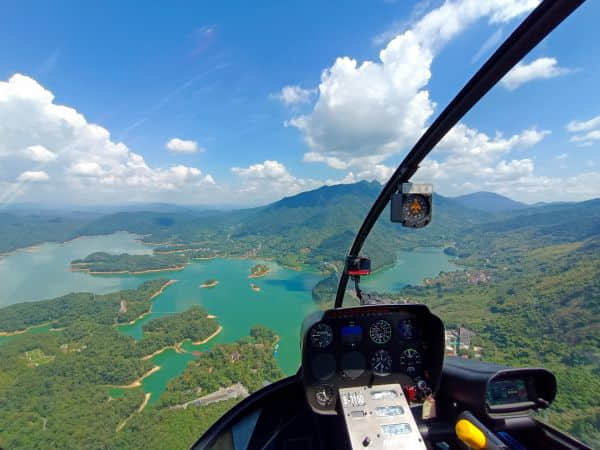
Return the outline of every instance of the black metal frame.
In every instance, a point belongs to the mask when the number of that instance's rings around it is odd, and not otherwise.
[[[216,440],[221,433],[242,417],[250,410],[255,409],[259,409],[268,398],[276,392],[290,388],[296,385],[301,389],[301,383],[299,373],[292,376],[284,378],[264,387],[243,400],[228,411],[221,417],[206,431],[202,435],[191,448],[194,449],[202,449]]]
[[[477,72],[442,112],[414,146],[386,184],[371,208],[360,228],[351,248],[348,256],[357,257],[368,235],[393,194],[403,182],[408,182],[417,170],[421,162],[447,133],[497,82],[558,25],[586,0],[544,0],[519,26]],[[335,303],[336,308],[341,308],[348,281],[348,276],[344,271],[340,278]]]

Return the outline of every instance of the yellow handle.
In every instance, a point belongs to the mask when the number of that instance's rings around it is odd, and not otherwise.
[[[480,450],[485,449],[486,445],[486,436],[482,431],[469,421],[465,419],[460,419],[456,424],[455,429],[456,433],[460,440],[468,446],[473,449]]]

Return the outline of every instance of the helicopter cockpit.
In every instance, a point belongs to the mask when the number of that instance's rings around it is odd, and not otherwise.
[[[555,398],[557,386],[554,374],[542,368],[509,368],[470,359],[445,356],[444,323],[424,305],[396,304],[361,291],[360,278],[370,273],[370,260],[360,256],[361,248],[379,216],[390,204],[391,220],[410,228],[420,228],[430,223],[433,211],[432,186],[409,183],[421,162],[450,129],[524,56],[584,1],[545,0],[533,11],[472,78],[433,123],[409,153],[384,187],[357,234],[341,274],[334,308],[312,314],[304,319],[300,335],[301,365],[297,374],[271,384],[243,400],[214,424],[193,446],[199,449],[375,449],[440,449],[463,448],[488,449],[567,449],[589,447],[536,418],[536,412],[549,407]],[[342,308],[349,280],[353,281],[359,306]]]

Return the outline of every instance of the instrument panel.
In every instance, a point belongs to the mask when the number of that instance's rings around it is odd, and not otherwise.
[[[423,381],[435,392],[439,384],[443,359],[443,323],[423,305],[375,305],[331,310],[314,314],[304,321],[302,337],[302,370],[307,398],[316,413],[335,414],[337,390],[341,388],[396,383],[406,387],[414,386]]]

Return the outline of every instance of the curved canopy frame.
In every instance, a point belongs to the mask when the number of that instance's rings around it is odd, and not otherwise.
[[[403,182],[408,182],[417,170],[421,162],[437,144],[468,111],[530,51],[577,8],[586,0],[544,0],[518,27],[485,63],[441,113],[409,152],[386,184],[374,203],[361,226],[349,252],[349,256],[354,257],[358,256],[368,235],[393,195]],[[341,308],[348,281],[348,275],[342,271],[336,295],[335,308]]]

